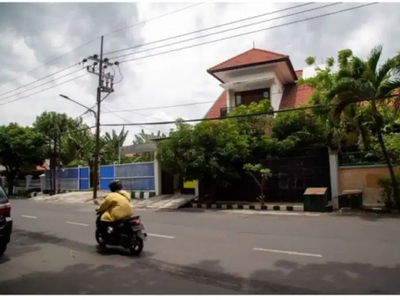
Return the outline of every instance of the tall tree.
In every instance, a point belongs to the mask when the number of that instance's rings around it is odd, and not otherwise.
[[[33,166],[42,162],[45,158],[45,140],[44,136],[33,129],[29,127],[22,127],[15,123],[11,123],[7,126],[0,126],[0,162],[6,169],[6,174],[8,185],[8,190],[9,194],[12,194],[15,179],[22,166]]]
[[[123,156],[119,156],[120,149],[124,144],[129,133],[129,131],[126,131],[124,127],[118,134],[115,130],[112,130],[111,134],[107,132],[102,138],[101,161],[105,163],[111,164],[117,161],[126,162],[131,160]]]
[[[394,197],[397,204],[400,205],[400,196],[399,189],[394,172],[391,160],[387,152],[383,136],[383,130],[386,124],[381,112],[389,105],[392,110],[398,109],[400,100],[397,97],[396,102],[381,101],[377,102],[376,99],[384,98],[392,95],[399,91],[400,85],[400,54],[386,60],[383,64],[379,65],[382,52],[382,46],[377,46],[372,49],[367,59],[363,60],[353,54],[351,50],[347,49],[339,51],[338,58],[338,71],[334,74],[330,73],[333,66],[333,61],[331,58],[327,70],[320,70],[314,78],[299,81],[299,83],[306,83],[315,88],[316,92],[310,99],[316,103],[329,105],[336,104],[332,115],[329,108],[319,110],[325,112],[331,122],[336,124],[334,127],[340,132],[348,133],[352,131],[356,128],[364,147],[368,148],[371,142],[371,135],[376,136],[390,173]],[[371,100],[369,104],[364,103],[367,100]],[[308,59],[308,63],[312,63],[312,60]]]
[[[400,87],[400,54],[385,61],[383,64],[379,65],[379,61],[382,53],[382,46],[377,46],[372,49],[369,56],[365,61],[353,55],[350,50],[342,51],[339,55],[339,70],[338,74],[339,78],[337,84],[332,89],[329,94],[332,98],[336,98],[337,102],[337,106],[335,110],[335,115],[339,116],[348,106],[363,100],[371,100],[371,112],[374,119],[373,131],[377,138],[390,173],[394,199],[397,204],[400,205],[400,194],[399,189],[392,163],[386,148],[383,136],[384,119],[379,112],[376,99],[380,99],[394,94]]]
[[[46,141],[48,152],[46,157],[51,157],[55,153],[54,148],[54,144],[59,145],[61,144],[61,139],[69,132],[73,132],[83,128],[82,119],[75,119],[70,117],[64,113],[63,114],[51,111],[53,112],[45,112],[38,116],[34,122],[33,127],[39,132],[43,134],[47,139],[47,143]]]

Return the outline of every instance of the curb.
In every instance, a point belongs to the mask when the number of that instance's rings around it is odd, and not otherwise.
[[[278,205],[258,205],[260,204],[253,205],[249,205],[227,204],[212,204],[208,203],[206,204],[202,204],[192,203],[192,208],[215,209],[241,209],[260,210],[264,210],[285,211],[304,211],[304,210],[303,206]]]
[[[148,199],[156,196],[156,193],[154,192],[131,191],[131,198],[134,199]]]

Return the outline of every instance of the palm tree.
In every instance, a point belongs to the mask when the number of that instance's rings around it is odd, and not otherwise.
[[[393,194],[395,202],[400,206],[400,193],[392,163],[387,152],[384,141],[382,131],[383,125],[383,119],[378,110],[376,99],[381,99],[389,97],[394,94],[400,87],[400,54],[394,57],[389,59],[381,65],[378,65],[382,52],[382,46],[378,46],[373,48],[369,56],[366,61],[354,56],[350,50],[344,50],[339,53],[339,64],[338,79],[336,85],[329,91],[329,98],[337,100],[337,105],[334,112],[335,118],[340,118],[343,112],[365,100],[371,100],[371,111],[373,119],[373,123],[372,130],[376,135],[384,157],[390,172]],[[398,105],[398,97],[394,108]]]
[[[116,161],[120,161],[121,160],[120,153],[120,149],[123,145],[124,144],[129,133],[129,131],[125,131],[125,127],[124,129],[123,127],[119,134],[114,130],[112,130],[111,134],[107,132],[103,137],[102,140],[103,144],[102,151],[102,160],[103,162],[108,164],[113,163]]]
[[[163,134],[159,131],[155,135],[154,132],[149,133],[145,133],[143,128],[139,134],[135,134],[135,138],[133,141],[133,143],[134,145],[147,143],[154,139],[161,138],[165,138],[166,136],[167,135]]]
[[[143,144],[151,142],[151,140],[161,138],[167,138],[165,137],[167,136],[159,131],[155,135],[154,132],[149,133],[145,133],[143,129],[142,129],[140,133],[136,134],[134,139],[132,142],[134,145]],[[143,153],[139,153],[135,158],[135,162],[142,162],[153,161],[154,159],[154,153],[152,152],[147,152]]]

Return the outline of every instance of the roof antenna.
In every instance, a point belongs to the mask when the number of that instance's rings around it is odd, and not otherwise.
[[[255,49],[255,42],[253,40],[253,49]]]

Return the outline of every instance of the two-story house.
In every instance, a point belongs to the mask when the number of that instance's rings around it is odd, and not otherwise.
[[[259,49],[252,49],[221,63],[207,70],[207,72],[221,82],[220,86],[225,90],[213,105],[204,118],[213,118],[226,116],[230,109],[237,106],[265,99],[269,99],[274,110],[293,108],[298,106],[306,101],[313,94],[313,89],[307,85],[303,85],[297,86],[295,82],[303,75],[303,70],[299,70],[295,71],[288,55],[273,52]]]

